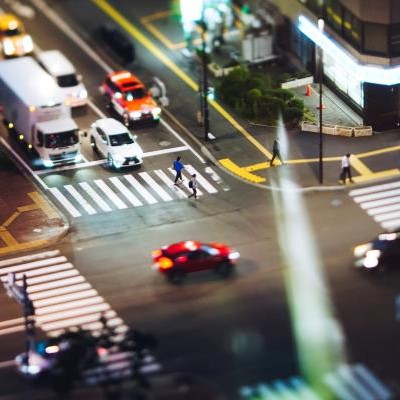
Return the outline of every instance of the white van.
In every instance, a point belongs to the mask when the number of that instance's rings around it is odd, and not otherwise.
[[[82,81],[82,77],[76,73],[75,69],[71,62],[58,50],[42,51],[37,57],[39,64],[54,78],[66,97],[68,104],[72,107],[76,107],[86,105],[88,100],[87,91]]]

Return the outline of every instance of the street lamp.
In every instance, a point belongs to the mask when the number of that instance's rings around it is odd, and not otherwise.
[[[318,63],[319,85],[319,183],[322,184],[323,182],[323,140],[322,119],[323,108],[322,95],[323,70],[323,50],[320,45],[318,48]],[[324,21],[321,17],[318,21],[318,28],[321,33],[323,33],[324,27]]]

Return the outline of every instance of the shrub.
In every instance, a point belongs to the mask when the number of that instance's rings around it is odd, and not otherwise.
[[[253,102],[258,100],[262,95],[262,94],[261,90],[257,88],[252,88],[254,89],[251,89],[247,92],[246,99],[247,102]]]
[[[285,122],[290,124],[293,125],[297,125],[302,117],[303,115],[303,110],[295,107],[288,107],[284,110],[283,114],[283,118]]]
[[[299,98],[295,97],[294,97],[288,101],[287,104],[288,107],[299,108],[297,109],[303,110],[304,108],[304,101]]]
[[[281,88],[277,89],[273,89],[271,92],[271,93],[273,96],[283,100],[285,103],[294,97],[294,94],[290,91],[286,89],[282,89]]]

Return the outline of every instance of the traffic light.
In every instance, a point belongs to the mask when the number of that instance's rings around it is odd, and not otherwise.
[[[210,87],[207,88],[207,99],[210,100],[215,100],[215,89],[216,88],[208,86]]]

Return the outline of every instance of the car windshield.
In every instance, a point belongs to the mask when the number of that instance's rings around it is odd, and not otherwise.
[[[50,134],[46,135],[45,136],[44,144],[46,148],[57,148],[70,146],[75,144],[78,143],[79,139],[78,134],[76,130],[72,130],[72,131],[63,132],[54,134]]]
[[[146,93],[144,89],[140,88],[132,90],[126,91],[123,94],[126,101],[131,101],[135,100],[140,99],[146,96]]]
[[[64,75],[60,76],[57,78],[58,84],[61,87],[73,87],[78,85],[78,83],[79,83],[75,74],[70,74],[68,75]]]
[[[7,37],[11,37],[20,35],[24,32],[18,27],[14,29],[7,29],[3,31],[3,35]]]
[[[119,146],[127,144],[131,144],[134,143],[134,142],[131,136],[127,133],[119,133],[121,134],[110,135],[109,138],[111,146]]]
[[[219,253],[220,252],[216,249],[207,245],[202,245],[201,248],[202,251],[212,256],[218,255]]]

